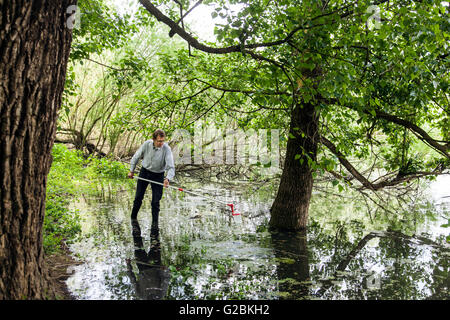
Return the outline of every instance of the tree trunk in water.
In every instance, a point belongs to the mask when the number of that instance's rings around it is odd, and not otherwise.
[[[67,13],[69,6],[76,4],[76,0],[16,0],[0,2],[0,173],[0,299],[34,299],[53,298],[53,291],[49,285],[49,280],[43,257],[43,237],[42,228],[44,219],[47,176],[51,163],[51,151],[55,135],[57,115],[64,87],[66,70],[72,35],[71,29],[67,25],[72,13]]]
[[[290,230],[302,230],[306,229],[309,205],[312,191],[313,183],[312,171],[308,163],[308,157],[312,160],[316,160],[317,147],[318,143],[318,117],[313,103],[304,103],[303,105],[297,104],[292,112],[285,162],[277,195],[271,209],[270,227],[274,228]],[[296,155],[301,157],[296,159]]]

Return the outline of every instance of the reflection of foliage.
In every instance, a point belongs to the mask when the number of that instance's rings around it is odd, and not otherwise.
[[[204,248],[195,249],[188,250],[178,252],[174,263],[169,267],[172,275],[172,280],[169,286],[169,299],[248,299],[250,296],[255,298],[268,296],[271,292],[266,292],[269,284],[273,281],[267,273],[266,266],[249,265],[242,261],[242,263],[231,258],[225,258],[215,259],[208,256],[208,250]],[[176,252],[172,248],[170,252]]]
[[[431,240],[424,236],[417,235],[417,231],[439,213],[434,206],[422,206],[422,212],[401,215],[406,232],[386,231],[392,222],[379,213],[373,223],[363,211],[359,217],[352,204],[347,204],[341,200],[342,208],[338,209],[338,202],[334,199],[321,197],[322,206],[314,205],[306,239],[301,233],[272,233],[267,228],[267,211],[261,217],[251,218],[255,212],[243,217],[239,223],[224,216],[203,215],[201,219],[189,219],[190,209],[213,210],[210,205],[199,205],[187,196],[182,201],[173,194],[167,193],[165,205],[170,208],[169,215],[162,220],[161,245],[162,264],[169,267],[171,279],[168,291],[168,299],[340,299],[447,299],[449,272],[448,251],[443,250],[442,245],[445,241],[442,237]],[[127,239],[131,236],[126,224],[117,223],[116,207],[122,208],[119,214],[128,213],[129,201],[117,199],[116,191],[105,184],[99,192],[104,196],[88,199],[91,208],[96,208],[94,223],[99,226],[93,230],[90,236],[98,240],[92,246],[103,252],[107,258],[132,254],[132,244]],[[108,269],[108,280],[101,283],[112,297],[130,298],[131,286],[127,285],[126,279],[117,280],[113,278],[123,276],[124,266]],[[253,202],[257,204],[259,198],[249,194],[239,199],[243,206]],[[270,197],[261,196],[261,202],[270,202]],[[139,219],[147,219],[144,213]]]
[[[336,193],[334,187],[326,177],[316,184],[317,195],[313,196],[311,203],[310,216],[314,219],[319,219],[327,225],[334,223],[338,220],[343,223],[347,223],[353,220],[362,223],[367,227],[377,230],[396,230],[411,235],[415,233],[419,225],[437,220],[437,210],[441,211],[444,209],[437,209],[437,204],[431,200],[425,190],[425,184],[423,183],[416,185],[413,191],[410,185],[403,188],[398,187],[381,190],[374,192],[358,190],[348,188],[344,192]],[[330,215],[330,208],[335,211],[339,211],[339,215]]]
[[[420,236],[412,236],[392,231],[382,231],[368,234],[367,230],[400,230],[412,235],[423,224],[436,221],[436,207],[425,201],[417,199],[415,212],[399,212],[398,216],[379,212],[375,219],[371,221],[363,211],[358,215],[352,210],[354,204],[346,204],[341,200],[342,208],[338,209],[336,199],[319,197],[312,211],[312,218],[308,227],[306,248],[300,244],[301,235],[295,233],[273,237],[264,224],[255,227],[255,233],[235,235],[234,239],[245,240],[252,244],[272,248],[275,254],[259,271],[248,269],[245,276],[233,277],[233,287],[228,284],[226,276],[231,271],[241,268],[240,262],[220,259],[214,260],[207,248],[180,252],[184,257],[182,261],[177,260],[178,265],[192,265],[191,261],[195,261],[189,281],[181,277],[172,283],[172,298],[186,297],[191,298],[245,298],[254,297],[255,290],[271,291],[272,282],[265,282],[255,285],[252,281],[276,274],[278,289],[267,297],[294,299],[440,299],[445,298],[445,290],[448,286],[448,260],[440,248],[443,239],[438,238],[432,241]],[[179,286],[185,286],[183,282],[192,289],[189,294],[180,295]],[[299,272],[307,266],[309,273]],[[202,277],[207,277],[210,281],[202,283]],[[234,287],[240,288],[237,292],[230,289]],[[250,283],[250,291],[244,288]],[[308,253],[306,260],[304,249]]]
[[[447,255],[449,251],[444,251],[435,243],[436,248],[426,246],[431,242],[417,237],[404,236],[400,233],[386,232],[369,234],[358,241],[348,241],[345,237],[333,239],[333,236],[320,234],[320,237],[311,236],[308,245],[314,247],[311,262],[311,278],[319,283],[318,298],[325,299],[419,299],[431,298],[436,299],[445,298],[445,289],[448,284],[449,271]],[[371,279],[379,280],[379,288],[369,288],[368,284]],[[312,235],[321,230],[317,224],[313,224]],[[338,250],[335,242],[340,242],[342,248],[347,247],[347,253],[343,250]],[[378,239],[378,245],[370,245],[371,239]],[[343,234],[342,230],[335,235]],[[345,228],[351,231],[351,226]],[[369,236],[369,242],[365,239]]]
[[[450,228],[450,219],[448,219],[448,222],[442,225],[441,226],[441,227],[446,228]],[[446,238],[447,243],[450,243],[450,233]]]

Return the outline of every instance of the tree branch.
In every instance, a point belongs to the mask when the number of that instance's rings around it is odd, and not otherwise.
[[[353,166],[345,157],[341,152],[339,152],[334,144],[323,136],[321,136],[320,139],[321,143],[327,147],[331,152],[337,156],[340,163],[359,181],[360,181],[365,188],[375,191],[374,186],[361,174],[356,170]]]
[[[416,135],[420,139],[427,142],[431,146],[433,147],[441,153],[448,158],[450,158],[450,154],[446,151],[449,149],[448,145],[441,145],[426,132],[421,128],[413,123],[393,115],[391,115],[383,111],[379,110],[375,110],[375,116],[378,118],[383,119],[388,121],[402,126],[408,129]]]
[[[186,41],[193,47],[204,52],[216,54],[223,54],[235,52],[240,52],[244,49],[254,49],[262,47],[268,47],[277,46],[288,42],[295,34],[301,30],[308,30],[325,24],[320,24],[307,26],[306,24],[300,25],[290,31],[285,38],[270,42],[249,44],[243,46],[239,45],[218,48],[207,46],[201,43],[177,24],[177,23],[162,13],[157,7],[152,4],[150,0],[138,0],[157,20],[162,22],[171,28],[170,34],[177,34]],[[337,13],[343,10],[347,11],[339,16],[340,18],[344,18],[352,14],[354,10],[348,10],[347,9],[357,4],[353,2],[351,5],[347,5],[331,12],[325,13],[312,18],[309,20],[312,21]],[[378,2],[378,4],[389,1],[388,0],[384,0]]]
[[[385,120],[392,123],[399,125],[408,129],[417,137],[421,140],[427,143],[436,150],[446,157],[450,159],[450,154],[447,152],[450,148],[450,143],[444,144],[439,144],[437,140],[433,138],[424,130],[415,124],[409,121],[403,119],[395,115],[392,115],[378,109],[372,109],[369,111],[368,109],[360,110],[354,107],[347,105],[341,105],[337,99],[327,99],[327,102],[350,109],[356,111],[361,111],[366,114],[373,116],[376,118]]]
[[[376,191],[386,187],[398,185],[398,184],[422,177],[433,175],[438,175],[443,173],[444,168],[443,166],[439,166],[431,172],[418,172],[401,176],[398,175],[392,179],[387,178],[377,183],[371,182],[362,175],[345,157],[337,148],[334,144],[323,136],[320,137],[320,142],[324,145],[335,155],[336,155],[340,163],[362,184],[364,188]],[[345,180],[349,181],[348,179]]]
[[[199,0],[198,2],[193,5],[193,7],[192,7],[183,15],[181,17],[177,22],[177,24],[181,21],[194,9],[200,4],[201,4],[203,0]]]
[[[199,50],[209,53],[218,54],[222,54],[234,52],[240,52],[241,48],[239,45],[221,48],[216,48],[207,46],[201,43],[177,24],[177,23],[165,15],[155,6],[148,0],[139,0],[142,5],[159,21],[165,24],[170,27],[172,32],[178,34],[182,38],[188,42],[191,46]]]
[[[132,70],[131,68],[124,68],[122,69],[107,65],[100,62],[94,60],[87,57],[85,59],[92,62],[105,67],[118,71],[120,71],[120,72]]]
[[[259,93],[256,91],[252,90],[241,89],[227,88],[218,86],[197,78],[193,78],[185,81],[189,82],[192,81],[197,81],[207,85],[214,89],[221,91],[228,92],[239,93],[248,94],[252,94]],[[285,91],[272,91],[274,92],[268,91],[264,91],[262,92],[258,92],[261,94],[266,95],[289,95],[291,94]]]

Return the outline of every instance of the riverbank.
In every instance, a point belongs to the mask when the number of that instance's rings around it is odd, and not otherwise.
[[[53,161],[48,178],[46,204],[46,212],[43,227],[44,234],[43,239],[43,244],[45,255],[45,260],[52,282],[52,286],[56,293],[55,299],[74,300],[65,282],[72,272],[72,267],[80,263],[72,255],[67,245],[73,241],[81,232],[81,224],[82,218],[76,210],[69,209],[70,202],[83,194],[95,194],[98,189],[97,185],[102,183],[103,179],[114,179],[126,177],[128,170],[123,164],[106,159],[84,158],[81,152],[74,150],[69,150],[65,145],[55,144],[52,151]]]
[[[53,287],[55,294],[54,300],[76,300],[76,296],[72,295],[65,281],[71,276],[73,271],[72,268],[73,267],[82,263],[82,262],[75,260],[67,246],[64,244],[62,244],[62,250],[56,253],[45,256],[45,262],[48,269],[52,287]]]

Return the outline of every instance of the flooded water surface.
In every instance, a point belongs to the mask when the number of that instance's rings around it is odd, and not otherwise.
[[[266,185],[236,184],[236,186],[217,183],[202,184],[192,181],[183,181],[183,187],[223,201],[235,204],[240,216],[232,216],[227,206],[171,189],[165,189],[161,204],[159,228],[151,228],[151,194],[148,190],[136,223],[130,219],[135,188],[104,182],[96,196],[82,197],[72,204],[83,217],[81,237],[69,247],[74,255],[85,263],[72,267],[72,275],[67,281],[70,291],[79,299],[449,299],[449,261],[450,249],[446,242],[450,228],[444,227],[450,217],[450,180],[447,175],[432,183],[424,199],[418,199],[417,210],[396,215],[367,210],[364,206],[359,207],[345,198],[331,198],[319,193],[313,195],[307,232],[274,232],[268,230],[269,210],[275,195],[273,187]]]

